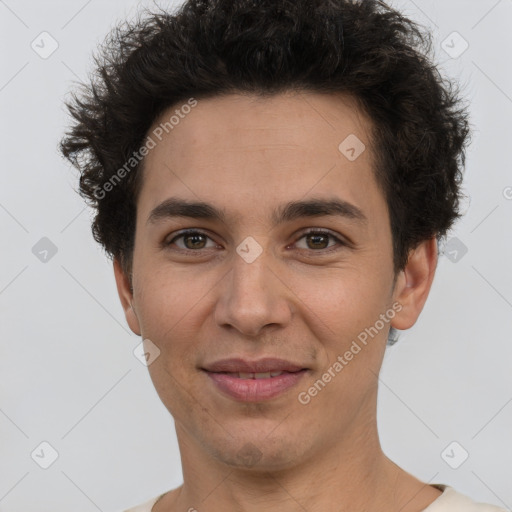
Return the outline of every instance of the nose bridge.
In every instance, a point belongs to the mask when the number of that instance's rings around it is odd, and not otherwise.
[[[217,306],[216,318],[219,325],[230,325],[246,335],[257,335],[262,328],[270,324],[284,324],[289,321],[290,312],[285,294],[272,269],[272,251],[257,248],[253,240],[246,239],[237,247],[237,253],[233,255],[231,270],[224,281]]]
[[[258,295],[265,291],[265,284],[269,285],[269,274],[272,275],[269,265],[269,256],[267,251],[258,255],[254,260],[250,259],[246,259],[238,253],[234,258],[232,269],[231,283],[233,295],[236,295],[238,299],[242,299],[247,296],[252,296],[256,299],[262,299]],[[269,291],[267,285],[267,292]]]

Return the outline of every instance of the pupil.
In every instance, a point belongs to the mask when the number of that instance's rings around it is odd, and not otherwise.
[[[199,235],[197,234],[195,235],[187,235],[186,237],[186,241],[194,240],[191,245],[186,243],[186,244],[188,248],[199,248],[197,243],[198,241],[200,245],[202,241],[203,242],[204,242],[203,237],[204,239],[203,235]]]
[[[319,239],[323,239],[324,241],[325,242],[327,238],[327,236],[326,235],[318,234],[316,234],[310,235],[310,240],[314,240],[313,243],[314,245],[318,243]],[[325,246],[325,243],[323,245]],[[315,246],[318,247],[318,245]],[[321,247],[324,248],[326,248],[325,247]]]

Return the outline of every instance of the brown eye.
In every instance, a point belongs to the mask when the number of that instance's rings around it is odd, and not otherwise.
[[[188,234],[183,236],[184,245],[189,249],[200,249],[204,248],[205,240],[206,238],[208,238],[201,234]]]
[[[305,247],[298,247],[301,249],[307,250],[320,251],[328,249],[336,245],[336,241],[338,245],[345,245],[340,239],[329,232],[325,231],[312,230],[302,235],[299,239],[299,241],[305,239]],[[330,244],[331,240],[335,242],[334,244]]]
[[[310,243],[309,247],[315,249],[323,249],[327,248],[329,241],[329,235],[321,234],[309,234],[307,235],[306,236],[306,240]]]
[[[217,245],[205,234],[199,231],[194,231],[190,231],[184,232],[173,238],[170,242],[166,243],[167,246],[174,244],[179,240],[183,245],[176,244],[179,249],[186,250],[201,250],[207,248],[207,241],[211,240],[212,244],[208,247],[214,247]]]

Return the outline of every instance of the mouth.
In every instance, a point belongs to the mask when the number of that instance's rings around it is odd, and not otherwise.
[[[297,373],[295,372],[278,371],[259,372],[255,373],[247,372],[211,372],[214,373],[228,375],[235,378],[244,379],[265,379],[277,377],[286,373]]]
[[[282,395],[297,385],[309,369],[285,360],[267,358],[256,361],[249,361],[241,359],[232,359],[219,361],[202,369],[207,376],[214,389],[223,395],[240,402],[259,402],[269,400]]]

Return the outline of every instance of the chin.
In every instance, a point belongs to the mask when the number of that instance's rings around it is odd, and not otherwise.
[[[286,438],[280,437],[269,438],[266,434],[254,432],[253,435],[249,435],[235,439],[230,438],[224,439],[219,444],[211,445],[210,451],[215,459],[233,468],[255,472],[263,472],[284,470],[297,465],[299,459],[305,456],[303,444],[293,441],[301,437],[286,434]]]

